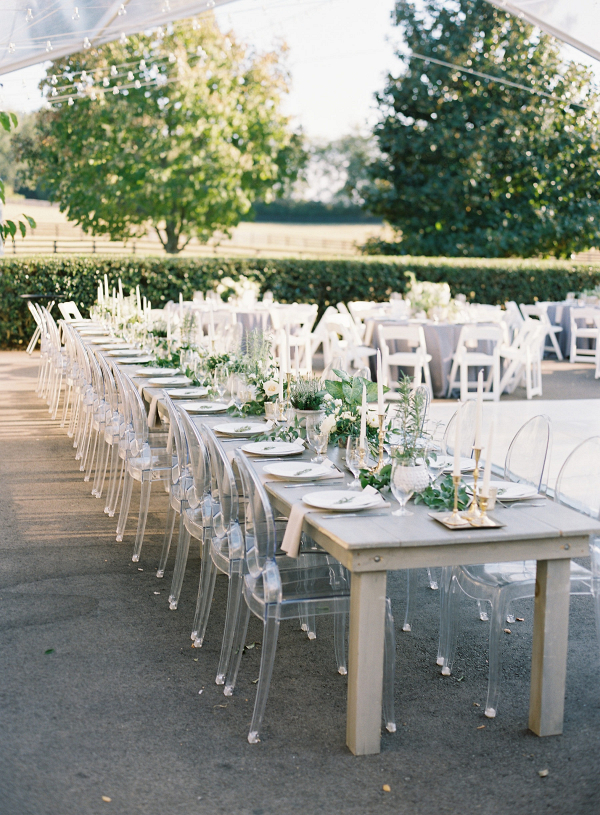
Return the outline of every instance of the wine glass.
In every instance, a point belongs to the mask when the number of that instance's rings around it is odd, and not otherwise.
[[[431,443],[426,447],[425,460],[431,483],[433,485],[443,470],[446,463],[445,457],[440,454],[440,451],[436,444]]]
[[[219,365],[215,367],[213,375],[213,386],[218,396],[218,401],[225,401],[224,397],[227,389],[228,375],[227,367]]]
[[[406,509],[406,504],[412,496],[414,492],[414,467],[411,463],[410,466],[400,459],[396,458],[392,464],[390,483],[391,490],[394,496],[400,505],[399,509],[393,512],[392,515],[397,516],[408,516],[414,514]]]
[[[354,479],[348,486],[352,489],[357,489],[361,487],[359,478],[361,462],[361,457],[360,438],[355,436],[349,436],[347,440],[346,451],[346,462],[348,469],[352,472]]]
[[[324,459],[324,454],[327,448],[330,433],[322,431],[322,420],[314,421],[307,420],[306,429],[306,437],[309,444],[314,450],[317,455],[310,460],[316,463],[322,463]]]

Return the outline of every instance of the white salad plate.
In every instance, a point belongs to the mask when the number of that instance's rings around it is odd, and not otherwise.
[[[490,481],[489,487],[497,489],[497,498],[501,501],[515,501],[537,497],[539,493],[533,486],[505,481]],[[478,493],[481,487],[481,480],[478,485]]]
[[[200,386],[195,387],[170,389],[164,389],[167,395],[174,399],[180,399],[201,398],[208,395],[208,388]]]
[[[135,364],[139,364],[152,361],[155,359],[150,356],[138,356],[134,357],[120,357],[118,360],[119,364],[124,365]]]
[[[148,380],[148,385],[152,387],[177,386],[178,385],[184,386],[190,384],[190,379],[186,376],[182,375],[178,376],[162,376]]]
[[[221,403],[202,401],[182,401],[177,401],[177,406],[185,410],[189,413],[221,413],[227,411],[227,405]]]
[[[247,453],[257,456],[275,457],[284,456],[291,456],[301,454],[305,449],[303,445],[288,442],[274,441],[267,441],[263,442],[255,442],[243,445],[242,450]]]
[[[124,346],[119,345],[118,347],[112,350],[107,350],[107,356],[114,357],[139,357],[148,356],[145,352],[138,350],[131,346],[123,345]]]
[[[174,376],[181,373],[180,369],[176,368],[148,367],[138,369],[135,373],[135,376],[140,377]]]
[[[448,473],[452,472],[454,464],[454,456],[449,456],[437,455],[437,462],[443,462],[443,472]],[[461,457],[460,462],[460,466],[461,472],[469,472],[475,469],[475,463],[473,459]]]
[[[272,429],[272,422],[245,422],[240,421],[223,424],[215,425],[213,430],[223,435],[237,437],[241,437],[257,435],[261,433],[265,433]]]
[[[355,490],[319,490],[321,491],[308,493],[302,497],[305,504],[316,508],[323,509],[341,511],[354,511],[371,508],[378,506],[382,503],[382,497],[378,494],[366,493]]]
[[[309,480],[326,476],[336,475],[337,471],[332,468],[322,464],[318,464],[302,461],[286,462],[270,464],[264,466],[263,472],[273,475],[286,480],[292,480],[296,481]]]

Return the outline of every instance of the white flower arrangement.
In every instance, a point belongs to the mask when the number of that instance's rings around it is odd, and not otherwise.
[[[277,394],[279,390],[279,384],[276,380],[272,379],[264,382],[263,385],[263,389],[267,397],[271,397]]]
[[[405,293],[411,304],[412,310],[416,312],[424,311],[429,317],[431,309],[438,308],[445,308],[449,306],[452,300],[450,286],[446,283],[436,283],[428,281],[417,281],[415,274],[412,272],[406,272],[409,282]]]

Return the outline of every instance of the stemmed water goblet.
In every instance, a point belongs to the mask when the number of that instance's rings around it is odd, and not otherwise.
[[[360,438],[356,436],[349,436],[347,440],[346,449],[346,462],[348,469],[352,472],[354,479],[348,486],[352,489],[357,489],[361,487],[359,478],[361,463],[361,455]]]
[[[397,516],[409,516],[414,514],[406,509],[406,504],[412,496],[414,492],[414,471],[415,467],[396,457],[393,461],[390,480],[390,485],[393,495],[400,505],[399,509],[393,512],[392,515]]]
[[[324,459],[324,453],[326,452],[329,438],[329,433],[322,430],[322,419],[317,420],[307,420],[306,427],[306,438],[311,448],[315,451],[316,455],[310,461],[317,463],[322,463]]]

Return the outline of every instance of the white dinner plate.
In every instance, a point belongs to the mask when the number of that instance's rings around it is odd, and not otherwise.
[[[185,410],[189,413],[221,413],[227,411],[227,405],[223,403],[210,402],[204,401],[184,401],[182,400],[177,402],[177,406]]]
[[[164,389],[167,395],[174,399],[202,398],[208,395],[208,388],[200,386],[195,387],[170,389]]]
[[[139,364],[152,361],[155,359],[150,356],[143,356],[139,357],[119,357],[118,361],[120,365]]]
[[[446,473],[452,472],[454,464],[454,456],[449,456],[437,455],[437,462],[443,462],[443,472]],[[461,472],[469,472],[475,469],[475,463],[473,459],[462,457],[461,456],[460,463]]]
[[[271,421],[267,422],[245,422],[241,420],[232,423],[215,425],[213,430],[223,435],[238,437],[252,436],[267,432],[272,429],[273,424]]]
[[[283,479],[296,481],[309,480],[326,476],[337,475],[337,471],[332,468],[322,464],[318,464],[302,461],[286,462],[269,464],[264,467],[263,472],[276,476]]]
[[[304,446],[299,444],[277,441],[268,441],[264,442],[255,442],[243,445],[242,450],[247,453],[258,456],[276,457],[298,455],[304,451]]]
[[[152,387],[176,386],[179,385],[184,386],[190,384],[190,379],[186,376],[182,375],[180,376],[174,375],[176,376],[163,376],[151,379],[148,380],[148,385]]]
[[[513,501],[536,497],[539,493],[533,486],[504,481],[490,481],[489,487],[493,488],[497,488],[497,498],[501,501]],[[481,480],[478,486],[478,492],[481,485]]]
[[[176,368],[150,367],[144,367],[139,369],[135,372],[135,376],[140,377],[174,376],[181,373],[180,369]]]
[[[354,490],[320,490],[317,492],[312,492],[302,496],[304,503],[316,508],[340,511],[356,511],[375,507],[381,504],[382,500],[381,496]]]
[[[114,357],[140,357],[147,356],[145,352],[137,350],[131,346],[119,346],[112,350],[107,350],[107,356]]]

